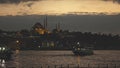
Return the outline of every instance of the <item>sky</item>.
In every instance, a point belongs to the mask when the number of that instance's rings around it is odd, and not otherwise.
[[[14,30],[29,29],[37,22],[41,22],[41,24],[43,24],[43,20],[45,16],[48,16],[48,24],[49,24],[48,28],[51,29],[55,28],[56,23],[61,22],[61,28],[66,30],[75,31],[92,32],[96,32],[111,33],[120,34],[119,29],[120,29],[119,24],[120,26],[120,19],[119,21],[120,15],[120,1],[118,0],[0,0],[0,29],[7,30]]]
[[[3,16],[10,15],[14,16],[19,15],[46,15],[44,14],[49,15],[54,15],[69,14],[93,14],[104,13],[108,15],[114,14],[118,14],[120,11],[120,6],[117,2],[100,0],[1,0],[0,3],[1,3],[0,6],[0,15]]]

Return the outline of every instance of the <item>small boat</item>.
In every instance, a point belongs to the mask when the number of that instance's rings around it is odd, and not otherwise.
[[[82,46],[79,42],[76,42],[78,43],[73,45],[73,49],[72,50],[75,55],[82,55],[80,56],[89,55],[93,55],[94,53],[93,52],[93,48],[91,47],[86,47]]]
[[[12,55],[13,54],[11,49],[6,46],[0,46],[0,59],[4,59],[7,60],[11,59]]]

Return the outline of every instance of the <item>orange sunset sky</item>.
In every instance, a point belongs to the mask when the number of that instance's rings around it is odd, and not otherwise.
[[[5,0],[5,2],[1,2],[0,5],[0,16],[13,15],[11,16],[22,15],[46,15],[44,14],[49,15],[54,15],[69,14],[78,14],[76,15],[83,14],[96,14],[103,13],[107,15],[119,14],[120,12],[120,6],[119,4],[115,2],[115,3],[111,0],[106,1],[100,0],[36,0],[38,1],[32,0],[17,0],[20,2],[15,3],[17,2],[12,2],[11,4],[10,0]]]

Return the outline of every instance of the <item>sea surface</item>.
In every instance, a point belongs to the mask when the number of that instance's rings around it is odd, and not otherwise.
[[[9,61],[0,60],[0,68],[41,68],[39,67],[46,68],[54,68],[56,66],[56,68],[58,67],[59,68],[61,67],[59,66],[63,66],[61,68],[63,67],[63,68],[67,68],[67,66],[72,67],[70,68],[74,68],[78,66],[85,67],[90,67],[88,66],[95,67],[101,66],[105,67],[106,66],[111,67],[115,67],[115,66],[119,68],[120,68],[120,50],[96,50],[94,51],[94,55],[86,56],[75,56],[72,51],[35,51],[31,50],[29,51],[18,51],[14,52],[12,59]]]

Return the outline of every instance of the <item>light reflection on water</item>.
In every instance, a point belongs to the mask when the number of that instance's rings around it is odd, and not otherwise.
[[[16,61],[15,62],[16,68],[20,68],[19,57],[20,56],[16,56]]]
[[[40,67],[40,63],[42,65],[53,65],[68,64],[81,64],[85,65],[90,63],[94,64],[99,63],[116,63],[116,64],[120,63],[120,54],[119,56],[120,51],[95,51],[95,55],[89,56],[76,56],[71,52],[73,51],[19,51],[18,53],[18,51],[14,53],[13,56],[13,60],[5,62],[3,62],[1,59],[0,61],[4,63],[2,63],[0,65],[1,67],[6,68],[6,64],[8,68],[9,67],[23,68],[22,67],[28,68],[30,67],[39,65]],[[34,67],[37,68],[39,67]]]
[[[13,57],[11,58],[14,60],[7,60],[7,61],[4,59],[0,59],[0,68],[2,67],[3,68],[11,67],[20,68],[19,65],[20,64],[19,59],[19,55],[20,51],[18,50],[17,49],[14,53]]]
[[[78,60],[78,64],[80,64],[80,56],[77,56]]]
[[[0,67],[5,68],[6,68],[6,61],[4,59],[0,59]]]

